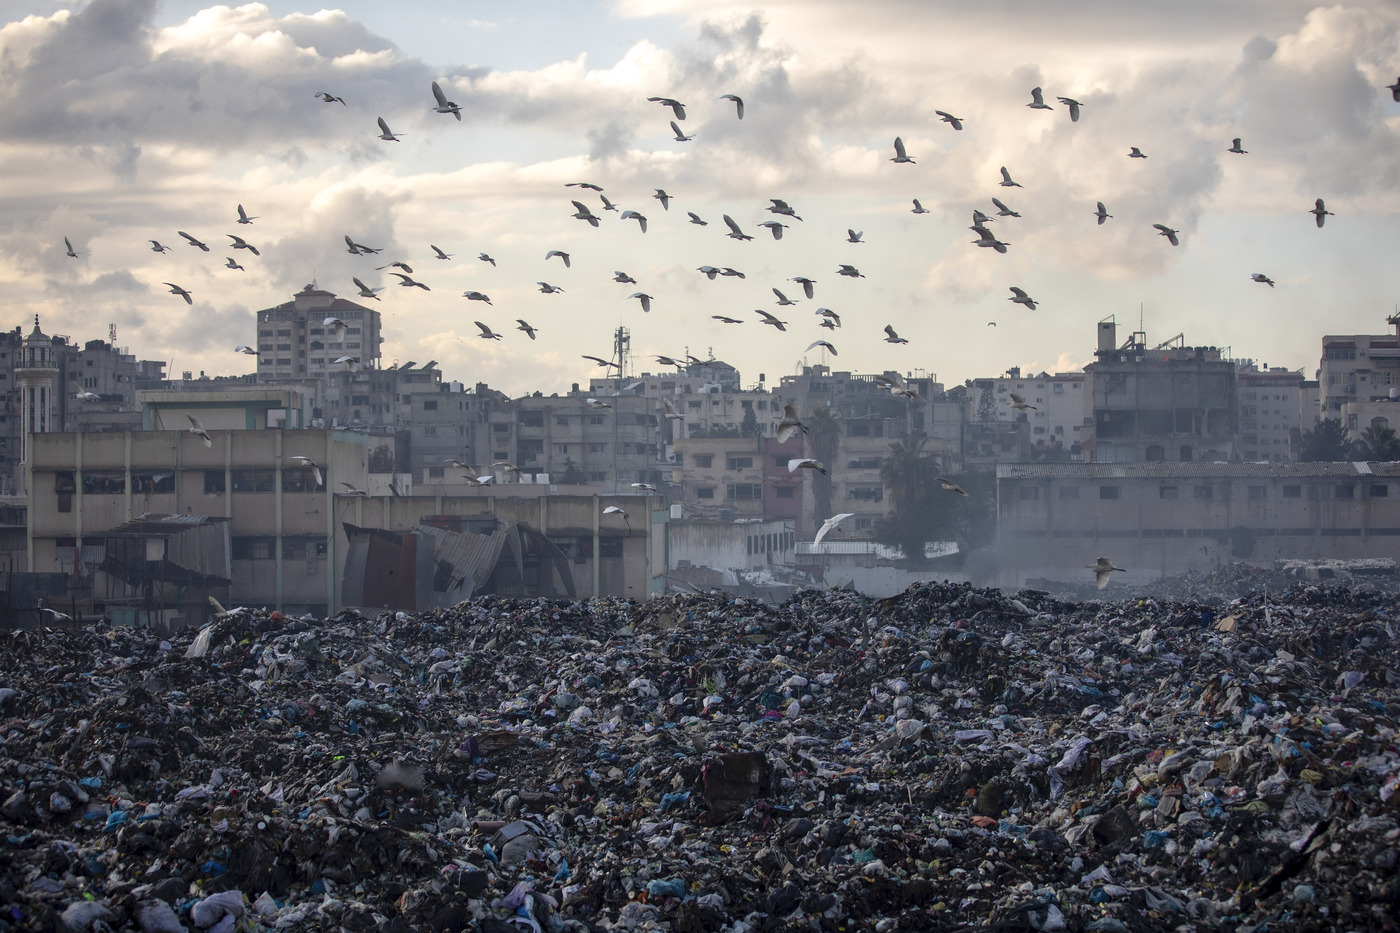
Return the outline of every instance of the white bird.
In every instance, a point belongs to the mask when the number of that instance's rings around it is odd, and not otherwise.
[[[628,296],[630,300],[634,298],[639,300],[643,312],[650,312],[651,306],[652,296],[641,292],[636,292]]]
[[[351,483],[344,481],[339,481],[338,485],[345,488],[341,495],[360,498],[369,498],[369,493]]]
[[[1271,288],[1275,287],[1275,282],[1266,275],[1259,273],[1255,273],[1250,276],[1255,283],[1266,284]]]
[[[1125,568],[1117,568],[1109,557],[1098,557],[1096,563],[1084,566],[1095,571],[1096,588],[1101,590],[1106,587],[1111,577],[1111,572],[1126,572]]]
[[[777,297],[779,306],[794,306],[795,302],[787,298],[784,293],[775,287],[771,289]]]
[[[818,308],[815,313],[833,322],[835,327],[841,327],[840,316],[835,312],[828,308]]]
[[[788,226],[776,221],[771,220],[767,221],[761,222],[758,225],[769,229],[772,235],[774,240],[781,240],[783,235],[783,231]]]
[[[795,210],[782,199],[770,199],[771,206],[766,209],[770,212],[780,215],[792,217],[794,220],[802,221],[801,217],[795,214]]]
[[[170,294],[178,295],[184,299],[188,305],[192,305],[192,300],[191,293],[182,287],[165,281],[164,284],[170,287]]]
[[[683,121],[686,119],[685,106],[677,100],[665,97],[650,97],[646,99],[650,102],[656,102],[671,108],[676,119]]]
[[[162,245],[159,241],[153,239],[148,241],[152,244],[151,250],[160,253],[164,253],[170,251],[170,247]]]
[[[699,217],[696,213],[687,211],[687,213],[690,223],[697,225],[705,226],[709,224]]]
[[[348,324],[343,320],[334,316],[328,316],[323,319],[322,326],[332,329],[332,335],[341,330],[348,330]]]
[[[630,520],[629,515],[623,508],[616,506],[608,506],[603,511],[604,515],[616,514],[622,516],[627,527],[630,533]]]
[[[350,371],[357,371],[360,358],[352,356],[346,355],[338,357],[331,362],[336,365],[345,364]]]
[[[516,329],[526,333],[531,340],[536,340],[536,328],[535,328],[523,319],[517,319],[518,326]]]
[[[740,324],[744,322],[739,319],[735,319],[724,315],[711,315],[712,318],[726,324]]]
[[[485,323],[475,320],[475,324],[480,330],[479,338],[485,339],[502,340],[502,335],[494,332]]]
[[[993,197],[992,202],[998,209],[998,216],[1002,216],[1018,218],[1022,216],[1009,208],[997,198]]]
[[[550,258],[559,257],[567,269],[571,266],[571,257],[569,253],[558,250],[551,250],[546,253],[545,257],[546,261]]]
[[[738,225],[728,214],[723,214],[722,219],[731,231],[726,236],[739,240],[748,241],[753,240],[752,236],[745,235]]]
[[[387,141],[400,141],[398,136],[391,132],[384,118],[380,117],[376,119],[381,132],[378,138]]]
[[[620,219],[635,219],[639,223],[640,231],[645,234],[647,227],[647,218],[639,212],[632,210],[625,210],[620,215]]]
[[[612,211],[616,212],[618,208],[607,196],[600,193],[599,198],[603,206],[605,211]]]
[[[848,227],[847,243],[862,243],[863,231],[856,231]]]
[[[1050,110],[1055,108],[1043,102],[1042,91],[1041,87],[1036,87],[1031,90],[1032,101],[1026,105],[1028,108]]]
[[[376,292],[383,290],[383,286],[371,288],[356,277],[352,277],[352,281],[358,289],[358,295],[362,297],[372,298],[376,300],[380,300]]]
[[[591,190],[597,192],[601,192],[605,189],[598,185],[586,182],[576,182],[574,183],[566,183],[565,187],[579,187],[587,190]]]
[[[344,238],[347,245],[347,251],[353,255],[366,254],[366,255],[377,254],[381,252],[383,248],[372,248],[356,242],[347,234]]]
[[[1309,212],[1315,215],[1316,225],[1319,229],[1323,228],[1326,216],[1334,216],[1332,212],[1326,210],[1323,198],[1317,198],[1315,202],[1315,207]]]
[[[435,245],[430,244],[430,248],[436,253],[435,258],[442,260],[449,260],[452,258],[452,254],[448,254]]]
[[[665,355],[657,355],[653,358],[662,365],[673,366],[680,368],[684,367],[685,363]]]
[[[664,189],[655,188],[652,198],[658,200],[662,205],[664,210],[669,210],[669,201],[673,199]]]
[[[391,268],[399,268],[403,273],[413,274],[413,268],[406,263],[401,261],[395,261],[383,266],[375,267],[376,271],[380,271]]]
[[[1232,146],[1225,151],[1236,154],[1247,154],[1247,150],[1243,150],[1241,146],[1241,138],[1237,137],[1232,140]]]
[[[918,199],[912,199],[914,207],[911,210],[912,213],[919,214],[925,214],[930,212],[929,210],[923,207]]]
[[[234,241],[232,245],[232,249],[245,249],[256,256],[260,255],[259,250],[255,247],[236,235],[226,235]]]
[[[857,277],[862,278],[864,277],[854,265],[841,264],[836,274],[855,278]]]
[[[999,184],[1000,186],[1011,187],[1024,187],[1012,180],[1012,179],[1007,168],[1004,166],[999,169],[1002,176],[1002,180]]]
[[[668,399],[662,398],[661,400],[663,407],[663,417],[667,420],[684,420],[684,415],[680,413]],[[680,363],[673,361],[667,365],[675,365],[679,367]]]
[[[737,277],[744,280],[746,278],[745,274],[729,267],[722,267],[719,274],[724,277]]]
[[[238,203],[237,208],[237,213],[238,217],[236,222],[240,224],[251,224],[253,220],[258,219],[258,216],[251,216],[247,215],[242,205]]]
[[[599,226],[599,218],[591,212],[589,208],[580,201],[574,200],[570,202],[575,208],[575,212],[572,216],[590,223],[595,228]]]
[[[999,253],[1006,253],[1009,243],[1001,241],[992,234],[989,229],[980,224],[974,224],[970,229],[979,234],[979,239],[972,242],[979,247],[986,247],[995,249]]]
[[[965,497],[970,496],[964,489],[950,479],[938,475],[935,480],[943,490],[959,494]]]
[[[976,229],[977,225],[984,225],[995,221],[977,209],[973,209],[972,216],[974,226],[973,229]]]
[[[599,399],[593,398],[586,398],[586,406],[591,409],[612,409],[613,406]]]
[[[943,122],[947,123],[955,130],[960,132],[963,128],[963,119],[946,112],[936,110],[935,112]]]
[[[598,357],[584,354],[580,357],[594,362],[598,365],[604,367],[609,367],[620,368],[620,364],[615,362]]]
[[[207,245],[184,231],[177,231],[177,234],[187,240],[189,244],[198,248],[205,252],[211,251]]]
[[[478,258],[479,261],[488,263],[496,267],[496,261],[490,255],[483,253],[479,253]]]
[[[1106,208],[1103,202],[1101,201],[1096,202],[1097,210],[1096,209],[1097,224],[1102,225],[1106,219],[1110,219],[1113,215],[1107,213]]]
[[[239,264],[231,257],[226,257],[226,268],[242,271],[245,271],[243,266]]]
[[[1039,410],[1034,406],[1029,405],[1023,397],[1013,391],[1010,395],[1011,405],[1015,410],[1023,412],[1027,410],[1035,411]]]
[[[75,399],[87,402],[101,401],[101,396],[92,392],[84,390],[85,391],[80,391],[75,394]]]
[[[1147,158],[1146,154],[1141,151],[1137,146],[1131,146],[1127,157],[1143,159]]]
[[[1153,227],[1158,230],[1159,234],[1167,238],[1172,247],[1180,244],[1177,235],[1179,231],[1168,227],[1162,224],[1153,224]]]
[[[1066,97],[1057,97],[1057,100],[1069,108],[1070,117],[1072,122],[1077,122],[1080,115],[1080,109],[1083,105],[1078,101],[1074,99]]]
[[[78,258],[78,253],[73,248],[68,238],[65,235],[64,239],[66,255],[71,258]]]
[[[614,272],[613,280],[618,283],[627,284],[636,284],[636,280],[625,272],[619,270]]]
[[[853,517],[856,513],[839,513],[826,519],[814,537],[812,544],[814,547],[820,544],[824,537],[838,526],[845,519]]]
[[[817,340],[807,346],[804,352],[809,351],[814,348],[819,346],[830,352],[834,356],[839,355],[835,347],[829,342],[825,340]]]
[[[805,297],[811,300],[814,296],[814,288],[815,280],[802,276],[797,276],[788,280],[802,285]]]
[[[897,377],[878,375],[872,378],[880,385],[888,389],[893,397],[905,397],[917,402],[925,401],[916,391],[910,388]]]
[[[437,82],[435,81],[430,85],[436,102],[436,106],[432,109],[435,113],[451,113],[459,122],[462,120],[459,105],[447,99],[444,93]]]
[[[1014,295],[1007,300],[1024,305],[1031,310],[1036,310],[1038,303],[1029,296],[1025,291],[1018,287],[1013,286],[1009,289]]]
[[[642,482],[635,482],[628,485],[632,488],[653,493],[658,492],[657,487],[653,484]]]
[[[540,287],[539,291],[546,294],[563,293],[564,289],[542,281],[536,282]]]
[[[756,309],[755,313],[759,314],[763,319],[762,323],[773,326],[780,331],[785,331],[787,322],[780,320],[770,313],[760,309]]]
[[[327,92],[318,92],[314,96],[326,103],[339,102],[344,106],[346,105],[344,100]]]
[[[895,156],[889,160],[896,163],[901,163],[916,164],[914,159],[908,156],[901,137],[896,137],[894,141]]]
[[[694,138],[694,134],[688,135],[682,132],[678,125],[675,121],[671,121],[670,126],[674,134],[675,141],[683,142],[692,140]]]
[[[717,99],[731,100],[736,106],[737,114],[737,118],[742,120],[744,116],[744,102],[739,96],[731,93],[723,95]]]
[[[789,459],[787,465],[789,473],[792,473],[799,469],[809,469],[816,470],[824,475],[828,475],[824,465],[821,461],[811,458],[796,458]]]
[[[908,339],[900,337],[891,325],[887,324],[884,328],[886,336],[883,341],[895,344],[908,344]]]
[[[413,279],[409,276],[401,273],[389,273],[401,279],[400,285],[403,287],[416,287],[426,291],[432,290],[426,285]]]
[[[245,345],[239,345],[234,348],[234,351],[248,355],[256,356],[258,352],[255,348]]]
[[[324,486],[324,481],[323,476],[319,467],[312,459],[302,455],[295,455],[288,458],[298,463],[303,467],[308,467],[310,468],[317,487]]]
[[[839,324],[830,319],[823,319],[817,326],[834,331],[839,325]]]
[[[188,431],[202,439],[204,444],[207,448],[212,446],[212,440],[204,426],[200,420],[192,414],[186,413],[187,418],[191,425]]]
[[[784,414],[777,426],[775,436],[778,443],[783,443],[792,437],[800,430],[805,436],[810,430],[801,422],[794,403],[787,403],[784,407]]]

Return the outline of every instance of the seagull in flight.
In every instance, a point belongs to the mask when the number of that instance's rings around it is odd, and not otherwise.
[[[238,217],[236,222],[240,224],[251,224],[253,220],[258,219],[258,216],[251,216],[247,215],[242,205],[238,203],[237,208]]]
[[[332,336],[343,330],[348,330],[348,324],[343,320],[334,316],[328,316],[323,319],[322,325],[332,329]]]
[[[744,116],[744,102],[738,95],[732,94],[726,94],[716,99],[728,100],[736,104],[737,118],[742,120]]]
[[[495,333],[489,326],[482,322],[474,320],[474,324],[479,328],[481,332],[478,336],[483,339],[499,340],[503,339],[501,334]]]
[[[820,461],[813,458],[794,458],[788,460],[788,469],[789,473],[795,472],[799,469],[808,469],[815,470],[823,475],[827,475],[827,471],[824,464]]]
[[[314,95],[314,96],[326,103],[340,102],[344,106],[346,105],[344,100],[327,92],[320,92]]]
[[[943,490],[959,494],[965,497],[969,495],[964,489],[950,479],[938,475],[935,480]]]
[[[1009,187],[1023,187],[1012,179],[1006,167],[1002,166],[1000,170],[1002,176],[1002,180],[999,184],[1000,186]]]
[[[699,217],[696,213],[687,211],[687,213],[690,223],[703,226],[708,225],[708,223]]]
[[[400,283],[401,287],[416,287],[426,291],[432,290],[428,286],[413,279],[408,275],[400,273],[389,273],[401,279]]]
[[[1009,288],[1013,295],[1009,300],[1027,307],[1031,310],[1035,310],[1038,305],[1023,289],[1014,286]]]
[[[638,221],[641,233],[645,233],[647,228],[647,218],[639,212],[630,209],[621,212],[620,219],[634,219]]]
[[[557,286],[552,285],[546,282],[540,281],[536,283],[540,286],[539,292],[546,294],[563,293],[563,289]]]
[[[177,234],[187,240],[189,244],[196,247],[205,252],[211,251],[207,245],[184,231],[177,231]]]
[[[656,188],[652,198],[660,201],[664,210],[669,210],[669,201],[673,199],[664,189]]]
[[[433,81],[431,87],[437,106],[433,108],[434,112],[441,113],[451,113],[460,123],[461,119],[460,106],[454,102],[448,100],[437,82]]]
[[[623,508],[616,506],[609,506],[604,509],[602,514],[606,515],[613,514],[621,515],[630,533],[630,520],[629,515]]]
[[[650,483],[638,482],[628,484],[632,488],[642,490],[654,493],[658,491],[656,486]]]
[[[1241,138],[1237,137],[1232,140],[1232,146],[1225,151],[1236,154],[1247,154],[1247,150],[1243,150],[1241,146]]]
[[[803,288],[804,294],[806,298],[811,299],[814,297],[814,287],[815,281],[809,278],[802,276],[798,276],[788,280],[800,284]]]
[[[809,351],[814,348],[819,346],[830,352],[834,356],[839,355],[835,347],[829,342],[825,340],[817,340],[807,346],[803,352]]]
[[[665,97],[648,97],[647,101],[660,103],[664,106],[670,107],[676,119],[684,122],[686,118],[685,106],[677,100]]]
[[[345,355],[337,358],[331,362],[336,365],[345,364],[351,372],[358,371],[359,357]]]
[[[239,345],[234,348],[234,352],[238,352],[247,355],[257,356],[258,352],[255,348],[245,345]]]
[[[392,132],[383,118],[376,118],[381,132],[378,138],[387,141],[400,141],[399,137]]]
[[[384,288],[382,287],[371,288],[356,277],[352,277],[352,281],[358,289],[358,295],[362,297],[372,298],[376,300],[380,300],[376,293]]]
[[[773,326],[780,331],[785,331],[787,322],[779,320],[776,316],[766,311],[756,308],[755,313],[759,314],[763,319],[761,323]]]
[[[901,137],[896,137],[894,141],[895,156],[889,160],[896,163],[901,163],[916,164],[915,160],[907,155],[903,142]]]
[[[1125,568],[1117,568],[1109,557],[1099,557],[1096,563],[1084,566],[1095,571],[1096,588],[1101,590],[1106,587],[1111,577],[1111,572],[1126,572]]]
[[[673,132],[675,141],[683,142],[695,139],[694,134],[686,135],[674,120],[670,122],[670,127]]]
[[[101,401],[101,397],[99,394],[84,390],[76,393],[74,397],[77,400],[88,402],[94,402]]]
[[[770,199],[772,205],[766,209],[772,213],[791,217],[796,220],[800,221],[804,220],[800,216],[796,215],[794,210],[784,199]]]
[[[1266,284],[1271,288],[1275,288],[1275,282],[1265,274],[1259,273],[1253,273],[1251,276],[1252,281],[1262,284]]]
[[[760,222],[759,226],[764,227],[769,229],[772,235],[774,240],[782,240],[783,231],[788,226],[774,220]]]
[[[316,486],[324,486],[323,476],[319,467],[312,459],[302,455],[289,456],[289,459],[298,463],[303,467],[310,467]]]
[[[935,113],[940,117],[941,121],[949,124],[955,130],[960,132],[963,128],[963,119],[946,112],[936,110]]]
[[[73,248],[69,240],[65,235],[64,239],[66,255],[71,258],[78,258],[78,253]]]
[[[1036,87],[1031,90],[1032,101],[1025,105],[1029,108],[1034,109],[1051,110],[1055,108],[1045,103],[1042,96],[1042,88]]]
[[[1023,397],[1013,391],[1010,395],[1011,405],[1015,410],[1023,412],[1027,410],[1036,411],[1039,410],[1034,406],[1029,405]]]
[[[1013,217],[1018,218],[1022,216],[1009,208],[997,198],[993,197],[992,202],[998,209],[998,216]]]
[[[856,231],[848,227],[848,233],[846,242],[858,244],[862,243],[863,231]]]
[[[918,198],[912,199],[914,207],[910,210],[913,214],[925,214],[931,212],[922,206]]]
[[[1079,101],[1066,97],[1057,97],[1057,100],[1069,108],[1070,117],[1072,122],[1078,122],[1082,105]]]
[[[1128,155],[1129,158],[1147,159],[1147,156],[1138,147],[1132,146]]]
[[[496,267],[496,261],[490,255],[481,252],[477,257],[479,261],[488,263]]]
[[[201,438],[206,447],[212,447],[212,440],[202,422],[192,414],[186,413],[187,418],[192,426],[188,429],[191,433]]]
[[[1320,230],[1324,225],[1326,216],[1334,216],[1332,212],[1326,210],[1323,198],[1317,198],[1315,202],[1315,207],[1309,211],[1314,214],[1316,221],[1316,225]]]
[[[888,342],[894,344],[909,344],[908,339],[900,337],[891,325],[887,325],[883,328],[886,335],[883,342]]]
[[[1100,200],[1097,204],[1097,209],[1096,213],[1098,225],[1102,225],[1106,219],[1110,219],[1113,215],[1107,213],[1104,203]]]
[[[571,267],[571,258],[570,254],[559,250],[551,250],[546,253],[545,257],[546,261],[550,258],[557,257],[561,258],[566,268]]]
[[[625,272],[621,271],[615,271],[613,279],[616,282],[624,284],[636,284],[636,280]]]
[[[170,287],[170,294],[181,296],[186,301],[187,305],[192,305],[192,297],[190,292],[182,287],[165,281],[164,284]]]
[[[434,258],[442,260],[449,260],[452,258],[452,254],[448,254],[435,245],[430,244],[430,247],[434,252],[436,254]]]
[[[771,289],[777,297],[779,306],[794,306],[796,303],[789,299],[778,289],[775,287]]]
[[[463,297],[467,298],[468,300],[481,301],[490,305],[492,304],[489,296],[482,292],[473,290],[468,290],[463,293]]]
[[[853,517],[856,513],[839,513],[826,519],[814,537],[812,544],[813,547],[819,545],[826,535],[835,529],[843,520]]]
[[[641,292],[637,292],[627,296],[631,299],[638,299],[642,308],[643,312],[649,312],[651,309],[652,296]]]
[[[162,245],[159,241],[153,239],[148,241],[152,244],[151,250],[160,253],[164,253],[170,251],[170,247]]]
[[[857,277],[864,278],[865,276],[859,272],[857,268],[852,265],[846,264],[841,264],[836,274],[853,278]]]
[[[243,266],[239,264],[231,257],[226,257],[226,267],[230,269],[241,271],[245,271]]]
[[[1152,226],[1158,230],[1159,234],[1167,238],[1169,242],[1172,246],[1179,246],[1179,240],[1177,236],[1179,231],[1168,227],[1162,224],[1158,223]]]
[[[722,216],[725,223],[731,231],[727,236],[738,240],[749,241],[753,240],[752,236],[745,235],[736,222],[729,216],[729,215],[725,214]]]
[[[233,240],[232,249],[246,249],[256,256],[260,255],[259,250],[241,238],[235,235],[225,235]]]
[[[795,403],[787,403],[784,407],[784,414],[777,426],[775,434],[776,439],[779,444],[784,443],[800,430],[805,436],[810,430],[801,422],[796,409]]]
[[[599,226],[599,218],[591,212],[590,208],[581,202],[573,199],[571,202],[575,209],[574,218],[586,221],[595,228]]]

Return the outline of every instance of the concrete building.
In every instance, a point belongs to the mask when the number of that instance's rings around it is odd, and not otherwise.
[[[346,369],[346,365],[334,361],[341,356],[355,357],[362,368],[378,368],[381,352],[381,312],[341,298],[309,283],[288,302],[257,312],[257,334],[255,346],[258,351],[257,373],[260,382],[278,382],[325,378]],[[345,323],[345,327],[325,326],[324,319],[335,316]]]
[[[1296,460],[1302,425],[1302,373],[1279,367],[1259,366],[1245,359],[1236,365],[1239,405],[1240,457],[1247,461],[1270,460],[1276,461]]]
[[[1391,387],[1400,388],[1400,317],[1393,316],[1386,319],[1397,332],[1384,335],[1324,335],[1322,339],[1322,356],[1318,375],[1320,416],[1324,418],[1339,418],[1344,404],[1361,401],[1381,401],[1389,399]]]
[[[1033,461],[1079,460],[1082,440],[1092,433],[1092,408],[1086,373],[1046,373],[1023,375],[1019,367],[1012,367],[1001,377],[976,381],[977,392],[972,400],[980,406],[980,390],[988,384],[992,388],[997,421],[1023,421],[1027,424],[1025,455]],[[1014,407],[1010,397],[1013,393],[1023,398],[1032,410],[1021,412]],[[974,411],[968,419],[969,423],[975,422],[978,413]]]

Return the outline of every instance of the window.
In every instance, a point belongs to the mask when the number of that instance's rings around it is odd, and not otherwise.
[[[795,499],[796,487],[789,485],[785,485],[776,487],[775,494],[775,498],[780,499]]]
[[[883,501],[884,488],[880,485],[847,485],[846,492],[846,499],[856,501],[879,502]]]
[[[1101,485],[1099,488],[1099,498],[1102,500],[1117,500],[1120,496],[1120,487],[1115,485]]]
[[[437,435],[437,426],[430,425],[424,426],[423,430],[424,436],[431,437]]]
[[[1354,484],[1339,484],[1335,489],[1335,497],[1341,499],[1350,499],[1355,497],[1355,488]]]
[[[602,453],[605,449],[605,444],[599,443],[590,443],[588,446],[588,453]]]
[[[82,484],[82,490],[84,494],[94,494],[99,495],[124,493],[126,486],[126,477],[124,471],[89,471],[83,473]]]
[[[698,410],[702,407],[702,401],[688,401],[687,404],[689,409]]]
[[[1019,500],[1039,500],[1039,490],[1037,487],[1029,486],[1020,486],[1017,491]]]
[[[1375,498],[1386,497],[1388,496],[1388,486],[1384,484],[1375,484],[1370,487],[1370,496]]]
[[[1174,485],[1159,487],[1159,498],[1164,499],[1178,499],[1178,487]]]
[[[762,501],[762,484],[726,484],[726,499],[730,501]]]
[[[565,455],[568,453],[568,443],[557,443],[554,445],[556,454]]]
[[[868,459],[853,459],[848,462],[848,468],[853,469],[879,469],[881,460],[877,458],[872,458]],[[786,460],[784,459],[781,465],[786,466]]]
[[[692,455],[693,465],[698,468],[711,468],[713,464],[713,454],[699,454],[697,455]]]
[[[295,467],[291,468],[284,468],[282,472],[282,491],[287,492],[313,492],[320,487],[316,484],[312,469],[308,467]]]
[[[304,560],[308,558],[323,557],[327,552],[326,540],[324,536],[306,536],[302,537],[283,537],[282,556],[284,560]]]
[[[1198,500],[1208,500],[1213,498],[1213,487],[1208,485],[1199,485],[1194,487],[1194,498]]]
[[[175,489],[175,476],[172,470],[165,472],[145,472],[132,474],[132,489],[134,493],[146,495],[174,493]]]
[[[204,491],[205,495],[224,494],[226,491],[226,477],[223,470],[204,470]]]
[[[749,469],[753,467],[753,457],[746,457],[728,456],[726,462],[726,469],[731,470]]]
[[[275,488],[276,476],[276,470],[269,468],[250,468],[231,470],[232,492],[273,492]]]
[[[1282,496],[1285,498],[1301,498],[1301,485],[1286,485],[1282,487]]]
[[[268,536],[233,536],[232,541],[232,560],[268,560],[273,559],[275,552],[275,538]]]
[[[1078,500],[1080,497],[1080,488],[1077,486],[1061,486],[1058,490],[1058,498],[1061,500]]]
[[[55,492],[57,503],[57,510],[62,513],[72,512],[72,497],[76,488],[74,471],[57,471],[55,475]]]
[[[714,499],[715,491],[714,487],[706,487],[696,489],[696,498],[699,500],[710,500]]]
[[[428,477],[438,479],[444,478],[445,472],[445,468],[440,466],[436,467],[428,467]]]
[[[556,416],[556,426],[563,426],[567,427],[569,423],[569,418],[566,416]]]
[[[605,471],[591,471],[587,474],[590,482],[596,482],[600,483],[606,481],[607,476]]]
[[[437,400],[425,400],[423,404],[423,410],[428,411],[433,411],[437,410],[438,406]]]
[[[589,416],[589,424],[594,425],[600,425],[604,424],[604,416],[600,415]]]
[[[1249,485],[1247,492],[1248,498],[1252,500],[1262,500],[1267,498],[1267,487],[1263,485]]]
[[[493,433],[509,433],[510,429],[510,424],[503,422],[497,422],[492,424],[492,429]]]

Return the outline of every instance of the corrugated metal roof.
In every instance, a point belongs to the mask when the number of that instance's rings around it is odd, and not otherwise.
[[[231,518],[205,515],[145,513],[139,517],[100,534],[105,537],[144,537],[164,535],[179,535],[202,526],[229,522]]]
[[[460,590],[447,595],[449,605],[468,598],[489,578],[495,567],[507,537],[511,531],[511,526],[503,524],[490,535],[456,532],[428,525],[415,525],[412,533],[434,539],[434,560],[447,561],[454,569],[454,575],[464,580]]]
[[[1370,474],[1386,476],[1400,475],[1400,463],[1374,462],[1359,463],[1347,462],[1260,462],[1236,463],[1202,462],[1081,463],[997,464],[996,471],[997,479],[1099,479],[1122,478],[1263,478],[1352,477]]]

